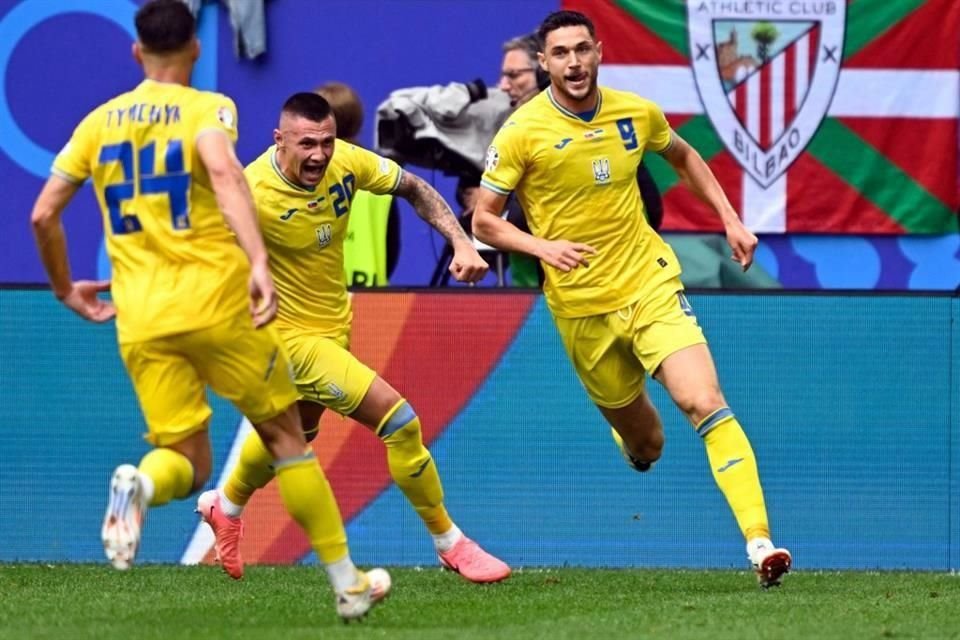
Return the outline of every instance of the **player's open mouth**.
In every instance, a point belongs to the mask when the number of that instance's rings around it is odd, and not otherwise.
[[[301,168],[301,172],[304,177],[317,179],[321,177],[325,169],[325,165],[303,165]]]
[[[587,73],[583,72],[584,73],[574,74],[565,77],[568,85],[574,89],[584,88],[587,84],[589,77]]]

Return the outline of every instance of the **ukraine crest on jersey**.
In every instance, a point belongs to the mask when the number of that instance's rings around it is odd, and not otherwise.
[[[118,341],[125,344],[210,327],[243,311],[248,305],[247,282],[250,265],[226,225],[218,206],[206,171],[196,152],[196,140],[206,132],[219,131],[236,141],[236,107],[228,97],[177,84],[145,80],[131,91],[117,96],[94,110],[79,124],[68,143],[53,161],[52,173],[78,184],[91,177],[103,217],[107,251],[112,267],[111,293],[117,308]]]
[[[299,330],[308,331],[313,335],[340,336],[347,330],[352,316],[346,288],[343,246],[351,204],[358,189],[378,194],[392,193],[399,184],[403,170],[394,162],[344,141],[336,140],[334,153],[321,182],[312,189],[291,182],[281,171],[276,159],[276,147],[272,146],[246,167],[245,173],[252,189],[280,301],[277,323],[282,331]]]
[[[546,239],[588,243],[598,251],[589,261],[591,266],[566,273],[546,266],[545,295],[552,312],[559,317],[580,317],[614,311],[639,299],[653,286],[680,274],[680,266],[672,250],[647,223],[636,179],[637,167],[646,148],[661,153],[671,145],[671,130],[659,106],[634,94],[603,87],[594,113],[574,115],[555,101],[549,88],[518,109],[499,131],[487,153],[482,185],[504,196],[515,191],[534,236]]]

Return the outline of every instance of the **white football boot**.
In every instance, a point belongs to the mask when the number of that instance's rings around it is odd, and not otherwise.
[[[101,531],[101,536],[106,557],[117,570],[127,570],[133,564],[139,545],[147,508],[147,504],[137,468],[128,463],[115,468],[110,484],[109,502],[106,511]]]
[[[753,569],[756,573],[759,585],[764,589],[780,585],[782,576],[789,572],[792,564],[792,557],[789,551],[783,548],[776,548],[768,538],[754,538],[747,543],[747,554]]]
[[[336,601],[336,609],[339,616],[346,622],[363,618],[372,607],[385,599],[391,590],[392,582],[389,574],[385,569],[376,568],[366,572],[358,571],[358,579],[356,584],[337,594]]]

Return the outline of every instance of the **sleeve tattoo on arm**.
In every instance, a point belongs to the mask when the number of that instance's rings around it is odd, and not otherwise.
[[[447,203],[439,193],[421,178],[408,171],[404,171],[399,184],[394,193],[408,201],[414,208],[418,216],[437,230],[450,243],[461,240],[469,242],[469,238],[461,226],[457,218]]]

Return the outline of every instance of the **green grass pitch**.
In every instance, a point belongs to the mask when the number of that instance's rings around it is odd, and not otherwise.
[[[244,581],[233,582],[214,567],[140,566],[122,574],[102,565],[0,565],[0,640],[80,639],[116,640],[369,638],[414,639],[531,638],[603,640],[607,638],[724,639],[839,638],[960,638],[960,576],[942,573],[886,572],[797,572],[787,576],[782,587],[762,592],[751,573],[734,571],[555,569],[521,569],[502,584],[476,586],[440,569],[391,568],[394,586],[391,596],[359,623],[343,624],[335,615],[332,592],[318,567],[248,567]]]

